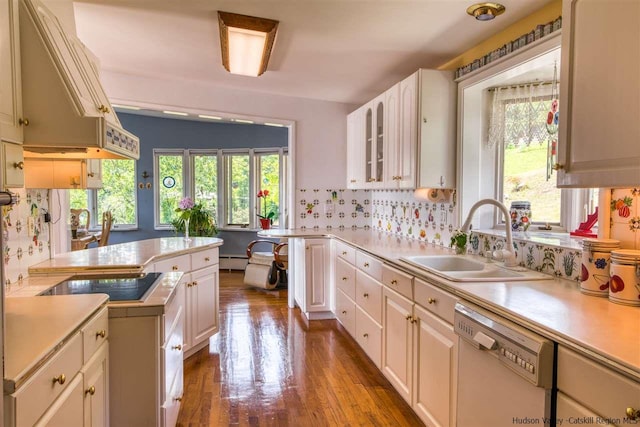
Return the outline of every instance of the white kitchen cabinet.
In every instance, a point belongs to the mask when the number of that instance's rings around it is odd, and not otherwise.
[[[559,187],[635,187],[640,181],[640,99],[638,95],[640,89],[640,3],[636,1],[614,0],[605,2],[598,0],[564,0],[562,13],[563,23],[561,48],[560,109],[557,183]]]
[[[365,170],[364,183],[353,173],[348,174],[348,188],[414,188],[418,187],[437,188],[455,188],[456,135],[456,87],[452,72],[420,69],[357,110],[347,117],[347,162],[349,171],[357,171],[363,155],[365,159]],[[357,123],[361,123],[365,132],[358,132]],[[364,145],[363,153],[357,148]]]
[[[23,143],[23,125],[28,124],[22,116],[22,87],[21,78],[19,21],[18,10],[18,0],[7,0],[0,3],[0,119],[0,140],[18,143]]]
[[[98,189],[102,188],[102,161],[99,159],[87,159],[85,164],[86,170],[86,189]]]
[[[414,302],[389,289],[384,286],[383,295],[383,313],[382,368],[383,373],[402,397],[410,404],[412,399],[413,381],[413,367],[412,363],[413,355],[414,333],[413,318]]]
[[[296,261],[294,268],[294,274],[296,278],[295,295],[295,301],[308,319],[333,318],[332,310],[331,287],[332,264],[331,259],[331,240],[322,238],[296,239],[292,243]]]
[[[365,139],[364,134],[365,130],[364,123],[364,109],[362,107],[350,113],[347,117],[347,188],[352,189],[357,189],[364,188],[366,182],[365,177],[365,158],[364,154],[365,150]]]
[[[25,166],[23,154],[23,149],[21,145],[7,142],[0,142],[2,146],[2,159],[4,179],[4,186],[7,188],[20,188],[24,187],[24,168]]]
[[[154,263],[154,272],[183,271],[183,275],[185,310],[185,332],[183,345],[184,357],[186,358],[208,345],[208,339],[219,331],[219,253],[218,248],[212,248],[163,259]]]
[[[558,394],[557,417],[566,420],[570,417],[584,416],[584,414],[590,414],[603,420],[612,420],[610,424],[619,425],[637,423],[640,418],[640,383],[610,369],[601,364],[561,345],[558,347],[557,366],[557,382]]]
[[[35,426],[81,426],[88,427],[109,425],[105,413],[108,409],[108,401],[105,394],[108,389],[108,383],[105,374],[108,363],[108,341],[110,334],[107,319],[108,313],[106,305],[85,322],[76,333],[64,341],[51,357],[31,375],[31,377],[14,392],[4,396],[4,423],[5,427]],[[95,394],[85,393],[85,384],[92,384],[95,388]],[[87,399],[94,397],[99,400],[87,403]]]
[[[24,163],[25,175],[24,184],[26,188],[42,188],[65,189],[80,189],[87,188],[86,171],[85,160],[81,160],[73,159],[69,160],[57,159],[39,159],[25,158]]]

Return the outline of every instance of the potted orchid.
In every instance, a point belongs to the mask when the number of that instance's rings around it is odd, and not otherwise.
[[[263,199],[261,203],[263,210],[263,215],[258,214],[260,221],[262,229],[269,229],[272,223],[274,218],[278,217],[278,208],[276,204],[272,202],[270,204],[268,201],[268,197],[270,193],[268,189],[262,189],[258,192],[257,197],[259,199]]]
[[[181,199],[175,211],[180,215],[171,222],[176,232],[184,232],[185,241],[190,241],[190,234],[197,236],[214,236],[218,231],[214,219],[211,213],[205,209],[202,203],[195,203],[189,196]]]

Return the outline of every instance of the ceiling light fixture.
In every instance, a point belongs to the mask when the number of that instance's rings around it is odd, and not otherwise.
[[[479,3],[471,6],[467,9],[467,13],[475,18],[476,20],[485,21],[491,20],[505,11],[505,7],[503,5],[496,3]]]
[[[218,11],[222,59],[223,66],[230,73],[257,77],[263,74],[266,70],[274,42],[279,22],[274,20],[231,13]]]
[[[188,113],[174,111],[164,110],[163,109],[163,113],[169,115],[184,116],[188,116]]]
[[[222,118],[217,116],[203,115],[198,115],[199,118],[207,119],[212,120],[222,120]]]
[[[253,124],[254,122],[250,120],[238,119],[233,119],[234,122],[246,124]]]
[[[118,104],[114,104],[116,103],[112,104],[112,107],[121,109],[132,110],[138,110],[142,109],[139,107],[126,105]]]
[[[263,124],[267,126],[278,127],[284,127],[284,125],[279,123],[272,123],[266,122]]]

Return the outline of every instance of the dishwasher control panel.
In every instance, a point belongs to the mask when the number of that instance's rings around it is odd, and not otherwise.
[[[486,351],[496,357],[506,366],[535,385],[547,389],[552,387],[553,363],[553,342],[510,321],[480,308],[464,303],[456,303],[454,318],[454,330],[460,337],[473,345],[480,351]]]

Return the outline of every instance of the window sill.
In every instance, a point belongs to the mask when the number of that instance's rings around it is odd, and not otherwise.
[[[219,231],[230,232],[250,232],[255,233],[263,230],[261,228],[237,227],[222,227],[218,229]]]
[[[537,231],[517,232],[512,232],[512,237],[514,241],[518,240],[541,244],[547,246],[552,246],[576,250],[582,250],[582,240],[585,238],[571,236],[566,232],[535,230]],[[471,230],[474,232],[501,237],[505,237],[507,232],[503,229],[478,229],[476,230]]]

